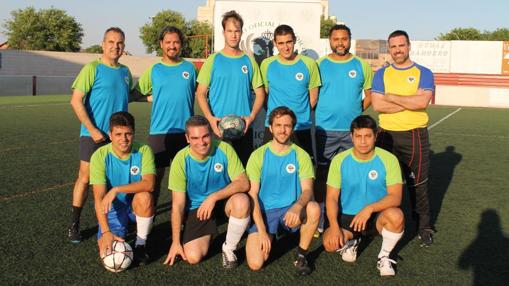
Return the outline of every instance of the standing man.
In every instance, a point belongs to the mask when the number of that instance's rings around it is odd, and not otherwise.
[[[169,188],[172,192],[171,226],[172,232],[172,243],[167,257],[164,263],[173,265],[178,255],[192,265],[199,263],[207,254],[213,235],[217,232],[216,223],[217,212],[224,211],[229,218],[226,239],[222,246],[223,268],[232,268],[237,266],[237,258],[234,252],[245,231],[249,225],[250,217],[249,197],[243,193],[249,191],[249,183],[242,164],[231,146],[225,142],[212,139],[212,131],[209,122],[202,116],[193,116],[186,123],[186,138],[189,146],[178,152],[170,167]],[[184,225],[181,236],[181,225]]]
[[[165,27],[159,37],[163,57],[161,61],[151,66],[141,77],[138,83],[137,89],[142,95],[152,95],[152,107],[148,143],[154,152],[157,171],[155,187],[153,194],[155,207],[157,204],[161,183],[164,176],[166,167],[169,167],[171,161],[179,150],[183,149],[187,144],[185,136],[185,123],[187,119],[194,115],[194,94],[196,86],[196,71],[193,64],[180,58],[180,54],[184,39],[182,32],[177,27]]]
[[[198,85],[196,94],[199,105],[204,115],[210,123],[215,136],[221,137],[218,124],[222,117],[233,114],[243,117],[246,123],[245,134],[241,139],[231,142],[242,162],[246,164],[250,154],[253,150],[253,133],[251,125],[263,105],[265,97],[260,71],[256,61],[240,50],[239,45],[242,35],[243,21],[240,15],[233,10],[223,15],[222,23],[225,46],[220,52],[211,55],[205,62],[200,71],[198,78]],[[252,96],[252,88],[255,95],[254,102]]]
[[[374,110],[379,112],[380,129],[377,140],[377,145],[391,152],[397,156],[402,166],[410,194],[413,210],[418,216],[418,234],[422,247],[429,247],[432,243],[433,226],[430,221],[430,211],[428,191],[429,151],[429,140],[427,126],[429,121],[426,109],[433,95],[435,87],[433,73],[428,69],[415,63],[409,58],[410,44],[408,34],[404,31],[398,30],[391,33],[388,38],[389,51],[394,63],[377,71],[374,77],[373,84],[372,102]]]
[[[402,184],[401,171],[396,157],[392,154],[375,146],[377,128],[375,120],[366,115],[361,115],[353,120],[351,124],[351,135],[354,147],[335,156],[330,166],[327,183],[327,216],[331,226],[324,232],[323,241],[325,250],[329,252],[339,251],[344,261],[349,262],[355,262],[357,257],[357,249],[361,235],[369,235],[377,233],[383,237],[382,246],[378,256],[377,266],[381,276],[394,276],[395,272],[392,266],[395,261],[389,258],[391,252],[403,235],[404,225],[404,216],[399,207],[402,196]]]
[[[129,93],[132,86],[132,77],[128,68],[118,62],[125,48],[125,36],[123,31],[116,27],[111,27],[105,31],[102,45],[103,53],[100,59],[95,60],[84,66],[76,78],[72,86],[73,91],[71,101],[71,105],[77,117],[81,123],[80,140],[80,163],[78,177],[75,183],[73,191],[71,224],[68,229],[68,236],[71,242],[78,244],[81,240],[79,224],[82,208],[88,196],[89,172],[89,163],[92,153],[98,148],[108,143],[109,121],[111,114],[120,111],[127,111]]]
[[[297,120],[295,115],[288,107],[283,106],[273,109],[269,116],[269,129],[272,134],[273,139],[253,152],[246,167],[251,184],[250,194],[254,206],[253,215],[254,222],[250,228],[246,246],[246,254],[249,267],[254,270],[260,270],[269,257],[272,241],[279,229],[295,233],[300,227],[300,237],[297,255],[294,265],[298,274],[307,276],[311,271],[307,259],[310,244],[319,221],[320,213],[319,205],[313,201],[313,181],[314,177],[313,166],[310,156],[301,148],[294,144],[290,139]]]
[[[315,197],[322,207],[322,219],[324,215],[324,203],[326,187],[325,181],[332,158],[337,154],[352,147],[352,142],[349,129],[352,121],[371,105],[371,88],[373,76],[372,70],[368,63],[360,58],[350,53],[351,41],[351,33],[350,28],[344,25],[334,25],[329,32],[329,42],[332,52],[318,60],[318,64],[322,83],[320,90],[315,114],[316,130],[316,143],[318,167],[317,172],[317,186],[315,190]],[[323,231],[323,220],[320,221],[319,232]]]
[[[315,108],[318,96],[318,89],[321,84],[320,77],[317,65],[315,61],[307,56],[299,55],[294,52],[294,48],[296,41],[296,37],[292,28],[287,25],[279,25],[274,32],[274,43],[276,46],[279,54],[265,59],[261,64],[261,71],[266,91],[268,95],[267,114],[277,107],[282,106],[288,106],[295,114],[297,119],[293,141],[312,156],[313,154],[311,132],[311,110]],[[264,141],[269,142],[272,138],[271,133],[268,128],[266,128]],[[266,127],[270,126],[269,125],[267,116]]]
[[[123,241],[127,233],[128,222],[135,219],[137,227],[137,234],[134,251],[134,258],[141,264],[147,264],[149,257],[145,248],[146,241],[151,227],[154,211],[151,192],[154,186],[155,170],[153,154],[149,146],[134,142],[135,122],[133,116],[126,112],[118,112],[111,115],[109,136],[111,143],[101,147],[92,155],[90,162],[90,180],[93,190],[96,214],[99,226],[98,237],[98,245],[101,258],[112,250],[113,239]]]

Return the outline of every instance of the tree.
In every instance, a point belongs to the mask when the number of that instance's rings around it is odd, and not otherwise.
[[[205,51],[206,45],[208,48],[208,53],[210,53],[212,42],[212,28],[209,24],[204,22],[200,22],[196,20],[193,20],[187,23],[187,27],[186,36],[188,37],[183,52],[182,56],[192,58],[204,58],[208,55],[205,55]],[[207,37],[204,36],[207,35]],[[207,41],[207,43],[204,42]]]
[[[92,53],[101,54],[103,53],[102,46],[98,44],[94,44],[96,45],[93,45],[85,49],[84,48],[84,52],[88,53]]]
[[[331,19],[325,19],[322,15],[320,22],[320,38],[328,38],[330,29],[335,25],[336,25],[336,21]]]
[[[16,10],[11,12],[12,18],[6,21],[3,25],[10,47],[14,49],[42,50],[75,52],[80,50],[80,46],[83,35],[83,30],[80,23],[77,22],[74,17],[67,15],[65,11],[53,8],[47,9],[42,9],[37,11],[32,7]]]
[[[494,31],[488,34],[490,35],[487,36],[487,40],[494,41],[509,41],[509,29],[505,28],[499,28]]]
[[[166,26],[174,26],[180,29],[184,34],[186,30],[186,24],[184,16],[181,13],[170,10],[165,10],[158,13],[153,17],[151,17],[151,23],[146,24],[140,28],[140,37],[143,43],[146,47],[147,53],[157,52],[158,57],[162,55],[160,47],[159,42],[160,31]]]

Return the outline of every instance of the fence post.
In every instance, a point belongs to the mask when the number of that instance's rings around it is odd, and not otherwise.
[[[35,96],[36,96],[36,92],[37,88],[36,89],[37,83],[37,79],[35,75],[32,78],[32,95]]]

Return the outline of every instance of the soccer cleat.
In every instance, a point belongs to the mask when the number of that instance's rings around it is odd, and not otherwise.
[[[357,248],[361,241],[360,237],[356,239],[351,239],[347,241],[343,247],[341,249],[337,250],[341,255],[343,261],[352,263],[356,261],[357,255]]]
[[[395,276],[395,271],[393,267],[392,268],[392,264],[396,264],[396,261],[393,260],[386,256],[379,258],[377,263],[377,267],[380,272],[380,276],[383,277],[391,277]]]
[[[296,270],[298,274],[303,276],[308,275],[311,273],[311,269],[308,265],[308,263],[306,258],[307,257],[301,254],[298,254],[297,258],[294,262],[294,265]]]
[[[149,261],[150,258],[146,250],[146,249],[145,245],[136,245],[134,249],[134,260],[140,264],[138,265],[147,265]]]
[[[78,222],[71,224],[68,228],[68,237],[71,243],[80,243],[82,239],[80,232],[79,223],[80,222]]]
[[[225,269],[231,269],[237,267],[238,264],[237,257],[234,251],[226,247],[226,244],[223,244],[222,248],[222,252],[223,266]]]
[[[429,247],[432,243],[433,245],[433,238],[432,236],[434,232],[433,230],[428,228],[423,228],[425,229],[419,230],[419,232],[418,237],[420,241],[420,246],[423,247]]]

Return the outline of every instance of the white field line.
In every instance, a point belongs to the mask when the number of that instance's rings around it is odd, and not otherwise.
[[[459,108],[457,109],[451,113],[441,119],[430,126],[429,125],[428,130],[430,130],[444,121],[461,110],[463,109],[461,108]]]

